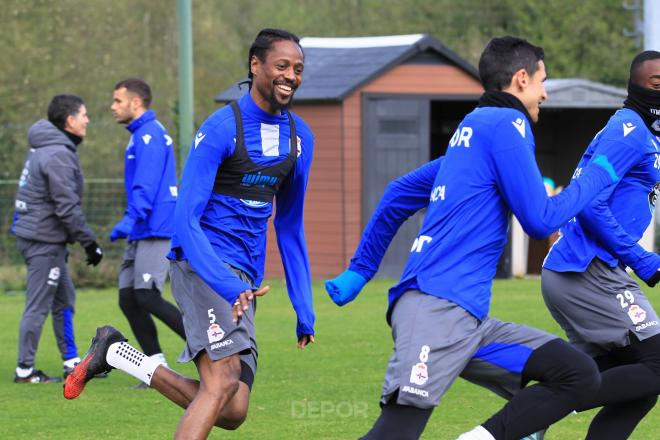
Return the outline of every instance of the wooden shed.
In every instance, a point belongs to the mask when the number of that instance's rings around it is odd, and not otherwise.
[[[305,54],[305,70],[302,84],[295,94],[293,110],[309,124],[316,136],[315,155],[307,193],[305,224],[313,277],[318,278],[336,275],[346,267],[359,241],[361,232],[389,181],[442,154],[457,124],[474,106],[482,91],[476,69],[429,35],[414,35],[353,38],[305,38],[300,41]],[[395,278],[399,277],[421,220],[420,215],[402,227],[382,264],[380,275]],[[266,274],[273,277],[281,276],[282,268],[272,233],[269,238]],[[238,99],[248,88],[233,86],[217,96],[215,101],[224,102]]]

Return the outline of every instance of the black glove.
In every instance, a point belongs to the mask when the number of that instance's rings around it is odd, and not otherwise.
[[[103,252],[100,246],[95,242],[92,243],[84,248],[87,255],[86,263],[89,265],[97,266],[103,257]]]
[[[646,284],[650,287],[654,287],[659,281],[660,283],[660,268],[659,270],[655,272],[653,276],[647,280],[645,280]]]

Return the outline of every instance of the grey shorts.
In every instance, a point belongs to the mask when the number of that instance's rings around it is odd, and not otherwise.
[[[412,290],[405,293],[395,304],[391,319],[394,350],[387,369],[381,401],[386,404],[398,392],[397,403],[422,408],[431,408],[437,406],[442,396],[459,376],[485,387],[504,397],[509,397],[522,387],[522,371],[534,350],[558,337],[530,327],[504,322],[488,317],[481,322],[464,309],[447,300]]]
[[[162,293],[168,271],[169,263],[166,256],[170,249],[170,239],[151,238],[129,242],[126,247],[123,256],[119,274],[119,288],[148,289],[156,288]]]
[[[633,334],[641,341],[660,333],[660,319],[637,283],[620,267],[612,268],[596,257],[585,272],[556,272],[546,269],[542,269],[542,290],[544,299],[551,314],[564,330],[570,342],[591,356],[601,355],[615,348],[629,345],[629,334]]]
[[[232,306],[204,282],[195,272],[187,261],[171,261],[170,274],[172,293],[182,313],[186,339],[186,345],[178,360],[182,362],[187,362],[192,360],[204,349],[210,358],[215,361],[236,354],[240,354],[241,363],[250,369],[252,378],[256,375],[258,353],[254,323],[256,300],[250,304],[249,308],[237,325],[232,319]],[[231,268],[237,276],[251,285],[253,281],[239,269]],[[245,371],[241,375],[241,380],[251,385],[251,381],[245,380]]]

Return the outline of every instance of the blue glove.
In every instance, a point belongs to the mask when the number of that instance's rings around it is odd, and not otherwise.
[[[325,281],[325,288],[333,302],[339,306],[343,306],[355,299],[367,281],[363,276],[350,270],[346,270],[334,279]]]
[[[113,242],[118,239],[122,239],[127,237],[131,233],[135,223],[135,221],[126,214],[113,228],[109,236],[110,241]]]

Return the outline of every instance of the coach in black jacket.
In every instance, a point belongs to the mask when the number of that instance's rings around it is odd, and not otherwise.
[[[61,381],[60,377],[51,377],[34,368],[36,352],[43,326],[50,311],[52,315],[54,331],[63,362],[65,376],[79,360],[73,330],[73,317],[75,301],[75,290],[67,269],[67,243],[80,242],[86,251],[88,264],[96,265],[102,260],[102,251],[82,212],[83,177],[76,149],[86,134],[86,128],[89,121],[83,99],[73,95],[57,95],[51,101],[48,108],[48,120],[38,120],[28,131],[29,152],[20,177],[18,191],[16,196],[14,221],[11,231],[16,236],[18,248],[27,263],[26,303],[19,330],[18,364],[14,381],[18,383],[44,383]]]

